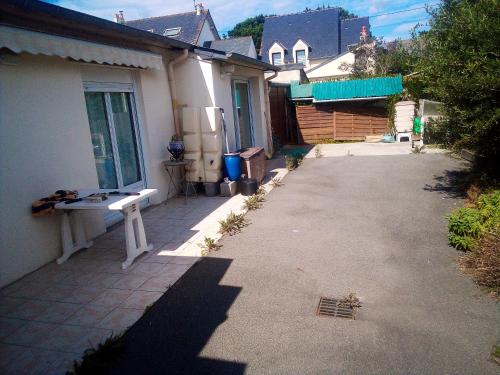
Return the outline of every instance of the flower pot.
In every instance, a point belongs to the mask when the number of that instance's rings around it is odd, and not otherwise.
[[[170,141],[169,143],[168,150],[172,156],[171,159],[178,161],[183,160],[184,150],[185,152],[184,142],[182,141]]]

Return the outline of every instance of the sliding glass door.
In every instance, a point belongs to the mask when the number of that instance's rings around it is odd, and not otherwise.
[[[139,145],[133,105],[132,94],[127,92],[85,92],[86,104],[90,127],[95,160],[100,188],[111,189],[143,187],[142,166],[139,149]]]

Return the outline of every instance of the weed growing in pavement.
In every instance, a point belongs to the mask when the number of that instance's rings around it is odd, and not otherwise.
[[[124,354],[124,347],[122,335],[112,335],[103,342],[98,345],[97,348],[92,348],[85,350],[82,360],[80,362],[74,361],[73,370],[67,373],[71,375],[88,375],[108,373],[111,369],[112,362]]]
[[[285,162],[286,166],[289,171],[292,171],[299,167],[303,161],[304,155],[300,154],[295,154],[297,155],[286,155],[285,158]]]
[[[205,235],[203,244],[198,245],[202,248],[202,250],[201,255],[204,256],[208,255],[209,252],[218,250],[222,245],[216,243],[218,242],[213,238],[206,236]]]
[[[281,178],[277,177],[273,177],[271,181],[271,185],[273,188],[278,187],[280,187],[284,185]]]
[[[243,205],[243,209],[250,210],[254,210],[258,209],[262,207],[262,203],[266,200],[265,199],[263,194],[259,194],[255,194],[250,196],[245,200]]]
[[[321,144],[320,146],[319,144],[315,146],[315,156],[316,158],[320,158],[324,156],[322,152]]]
[[[415,145],[413,149],[412,148],[412,153],[415,154],[419,154],[424,153],[424,149],[427,147],[425,145],[419,146],[420,145]]]
[[[249,220],[245,218],[245,213],[237,214],[233,213],[235,212],[230,212],[225,219],[219,221],[220,226],[219,233],[233,235],[240,232],[242,228],[243,228],[250,224]]]
[[[343,305],[351,308],[354,310],[361,307],[362,305],[358,297],[357,298],[355,293],[349,293],[349,295],[343,298],[338,302]]]

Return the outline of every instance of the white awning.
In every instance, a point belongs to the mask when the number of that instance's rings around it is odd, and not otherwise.
[[[143,68],[163,69],[162,57],[157,54],[129,49],[116,47],[68,38],[37,32],[12,27],[0,26],[0,48],[4,47],[9,49],[16,53],[26,52],[32,54],[40,54],[50,56],[57,56],[65,58],[71,58],[79,61],[92,62],[103,64],[122,65]]]

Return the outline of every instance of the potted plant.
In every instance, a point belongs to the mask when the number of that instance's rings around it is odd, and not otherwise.
[[[182,139],[178,134],[174,134],[171,138],[168,146],[168,150],[172,156],[172,160],[178,161],[183,160],[183,155],[185,150],[184,143]]]

